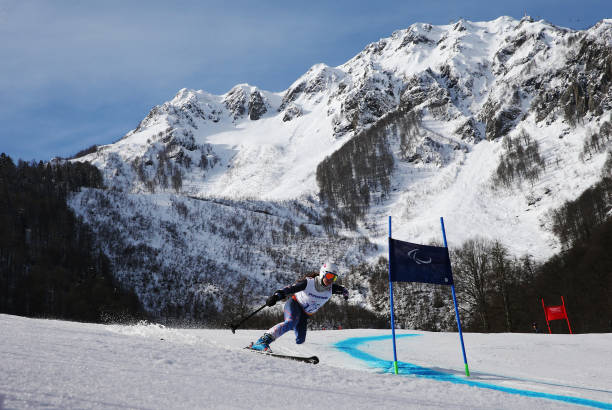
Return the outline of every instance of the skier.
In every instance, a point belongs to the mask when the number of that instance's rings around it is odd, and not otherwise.
[[[287,297],[293,295],[284,305],[284,322],[279,323],[271,328],[251,346],[252,349],[270,352],[270,344],[292,328],[295,332],[297,344],[304,343],[306,336],[308,317],[313,314],[325,304],[333,294],[341,294],[346,301],[349,296],[348,290],[342,286],[334,283],[338,277],[338,271],[336,265],[330,262],[325,262],[320,269],[319,274],[310,275],[292,285],[276,291],[266,302],[266,306],[274,306],[276,302]]]

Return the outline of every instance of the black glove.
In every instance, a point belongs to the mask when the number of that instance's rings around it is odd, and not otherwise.
[[[278,293],[275,293],[266,300],[266,305],[270,307],[274,306],[275,305],[277,301],[281,299],[281,295],[277,292]]]
[[[342,295],[345,301],[347,301],[349,298],[349,294],[348,290],[344,289],[342,293]]]

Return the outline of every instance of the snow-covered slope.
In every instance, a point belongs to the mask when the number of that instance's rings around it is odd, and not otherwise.
[[[97,228],[97,236],[100,246],[113,260],[116,273],[124,286],[135,290],[146,307],[151,313],[197,317],[195,310],[204,311],[212,307],[220,308],[223,298],[232,298],[241,293],[249,294],[249,303],[258,303],[257,297],[296,279],[296,275],[304,275],[317,266],[320,258],[334,257],[346,267],[363,262],[369,254],[376,251],[376,246],[363,237],[341,237],[330,241],[321,226],[311,223],[318,216],[298,202],[272,203],[252,201],[239,203],[197,199],[164,193],[143,195],[84,189],[71,198],[71,203],[86,222]]]
[[[183,89],[173,99],[153,109],[140,125],[119,141],[75,160],[91,162],[103,170],[108,187],[123,196],[138,195],[138,200],[126,201],[116,217],[128,231],[139,230],[136,246],[155,248],[162,264],[187,253],[186,259],[203,258],[262,279],[265,271],[282,270],[281,279],[289,279],[290,271],[314,269],[325,256],[340,259],[348,264],[378,256],[384,249],[388,214],[394,217],[394,237],[415,242],[441,241],[439,217],[444,216],[451,248],[476,235],[500,240],[517,255],[530,254],[543,261],[560,249],[550,230],[549,213],[599,180],[610,143],[612,64],[612,20],[603,20],[586,31],[571,31],[543,21],[503,17],[487,22],[462,21],[442,26],[418,23],[367,46],[361,53],[337,68],[318,63],[281,93],[271,93],[243,83],[222,95]],[[354,137],[385,122],[382,137],[394,156],[389,193],[371,193],[372,202],[354,230],[331,228],[350,241],[370,241],[383,247],[312,248],[298,238],[301,224],[323,244],[335,214],[327,210],[329,204],[320,202],[316,167]],[[227,246],[224,257],[210,244],[206,226],[226,223],[229,213],[265,211],[289,223],[287,234],[300,250],[280,250],[288,259],[259,256],[237,264]],[[173,225],[188,246],[175,247],[159,236],[159,224],[134,222],[141,210],[169,200],[175,194],[191,219]],[[499,182],[499,162],[512,157],[510,140],[517,146],[534,147],[539,162],[506,185]],[[102,230],[111,222],[102,195],[87,192],[72,199],[73,208],[97,229]],[[253,233],[264,250],[272,233],[263,223]],[[197,200],[222,201],[225,206],[201,213]],[[198,261],[186,276],[192,279],[208,268]],[[131,285],[137,282],[130,270],[122,267],[120,275]],[[410,126],[400,121],[405,113],[415,120]],[[148,216],[162,220],[160,208]],[[111,255],[116,262],[123,258],[115,249]],[[234,232],[241,239],[240,228]]]
[[[131,326],[85,324],[0,315],[0,408],[164,408],[257,409],[318,409],[330,407],[336,409],[405,408],[574,408],[578,405],[612,409],[612,392],[608,381],[612,379],[612,334],[557,335],[501,334],[466,334],[465,339],[472,377],[465,378],[457,334],[398,331],[398,355],[400,375],[391,374],[393,354],[388,330],[311,331],[304,345],[296,346],[289,333],[273,344],[278,352],[319,356],[320,364],[312,365],[271,358],[243,350],[243,346],[260,335],[260,331],[238,331],[233,335],[229,330],[173,329],[147,323]]]

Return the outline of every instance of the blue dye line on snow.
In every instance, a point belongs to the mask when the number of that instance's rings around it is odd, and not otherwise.
[[[398,370],[400,375],[407,375],[471,386],[524,396],[555,400],[575,404],[605,409],[612,409],[612,403],[608,403],[576,397],[558,395],[500,386],[492,384],[471,380],[464,377],[427,368],[405,362],[398,361]],[[392,338],[389,334],[380,336],[349,338],[339,342],[334,345],[337,349],[346,353],[355,358],[366,362],[372,367],[380,369],[384,373],[394,373],[393,361],[384,360],[358,349],[358,346],[365,343],[379,341]],[[412,337],[420,335],[414,334],[398,334],[396,338]]]

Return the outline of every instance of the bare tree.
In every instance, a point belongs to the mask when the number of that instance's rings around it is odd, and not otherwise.
[[[491,267],[493,272],[496,277],[496,287],[502,298],[505,317],[506,331],[511,332],[512,330],[512,317],[510,307],[510,294],[509,290],[512,272],[512,267],[508,258],[508,251],[500,242],[496,240],[491,248]]]
[[[456,278],[457,289],[462,295],[462,300],[466,301],[470,306],[469,313],[477,316],[480,320],[485,331],[490,331],[490,325],[488,303],[492,283],[490,275],[490,250],[483,238],[467,240],[461,248],[455,251],[456,260],[454,273]]]

